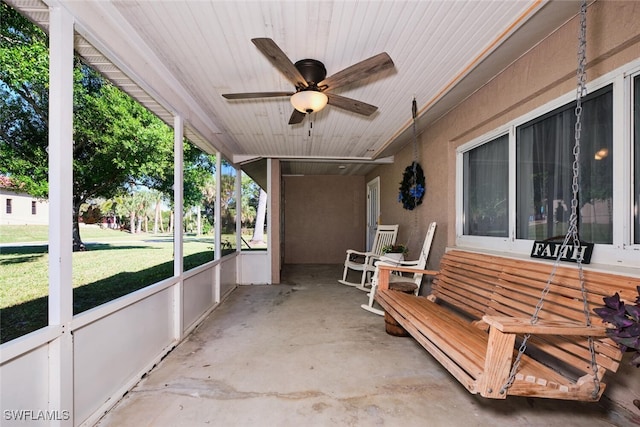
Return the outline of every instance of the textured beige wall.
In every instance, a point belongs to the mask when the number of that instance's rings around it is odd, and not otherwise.
[[[381,194],[383,221],[400,223],[400,241],[411,232],[423,236],[429,222],[435,220],[438,224],[428,267],[437,269],[441,257],[446,247],[455,245],[455,148],[487,133],[565,94],[575,91],[576,79],[578,21],[574,19],[557,31],[432,125],[419,138],[419,160],[425,172],[427,189],[424,205],[418,208],[418,227],[414,227],[413,214],[403,210],[397,200],[397,188],[404,169],[412,160],[412,145],[408,146],[396,156],[395,164],[379,167],[367,176],[367,180],[379,175],[381,179]],[[640,57],[640,1],[605,1],[601,0],[589,5],[587,23],[587,81],[593,80]],[[632,400],[640,398],[640,370],[624,365],[615,377],[608,379],[607,397],[638,414]],[[406,115],[410,117],[410,105]]]
[[[403,210],[397,199],[397,192],[404,168],[412,162],[413,148],[411,144],[398,154],[393,165],[382,165],[365,177],[368,181],[376,176],[381,176],[381,198],[383,222],[400,224],[399,242],[413,235],[424,236],[429,222],[437,221],[438,225],[429,262],[429,268],[437,268],[446,247],[455,245],[455,148],[517,118],[563,95],[575,90],[576,80],[578,20],[574,18],[542,42],[433,124],[418,138],[419,160],[425,172],[427,190],[423,204],[418,209],[417,229],[413,213]],[[640,57],[640,1],[605,1],[601,0],[589,5],[587,23],[587,80],[590,81],[631,61]],[[408,101],[406,117],[410,118],[410,106]],[[410,244],[410,250],[418,243]]]
[[[343,263],[346,250],[351,249],[365,250],[366,183],[363,176],[292,176],[283,178],[284,222],[284,264],[320,264]]]

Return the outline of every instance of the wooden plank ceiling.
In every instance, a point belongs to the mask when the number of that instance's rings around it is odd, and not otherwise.
[[[218,150],[235,163],[270,157],[288,160],[285,172],[301,174],[364,174],[373,166],[369,163],[390,156],[411,141],[411,102],[415,96],[420,114],[418,125],[423,129],[578,12],[577,1],[451,1],[270,1],[58,0],[54,3],[66,8],[76,17],[76,51],[171,125],[174,112],[185,116],[187,136],[207,152]],[[336,89],[335,93],[378,106],[378,111],[366,117],[331,106],[310,115],[299,125],[287,124],[293,109],[287,97],[229,101],[220,95],[235,92],[294,91],[293,86],[250,41],[260,37],[272,38],[292,62],[309,57],[323,62],[329,75],[381,52],[387,52],[396,64],[393,68],[349,86]],[[47,29],[47,4],[38,0],[9,0],[10,4]]]

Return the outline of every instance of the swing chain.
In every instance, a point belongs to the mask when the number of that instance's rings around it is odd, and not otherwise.
[[[413,124],[412,122],[413,132],[413,159],[414,157],[413,166],[413,185],[417,186],[418,180],[417,168],[418,164],[418,155],[417,132],[417,103],[415,95],[412,102],[412,116]],[[413,223],[413,230],[418,230],[418,214],[414,207]],[[418,195],[418,191],[414,191],[414,206],[417,207],[418,202],[420,198]]]
[[[586,0],[582,1],[580,15],[580,28],[578,58],[576,107],[575,112],[576,120],[574,132],[575,136],[573,171],[573,179],[572,188],[573,192],[570,223],[570,229],[567,236],[571,235],[573,239],[573,244],[575,248],[580,246],[577,214],[578,210],[579,172],[579,165],[580,145],[582,126],[582,98],[586,96],[587,92],[586,85]],[[584,275],[582,263],[582,257],[578,257],[577,260],[582,300],[586,326],[591,327],[591,321],[588,300],[584,280]],[[599,379],[594,340],[592,336],[588,336],[588,344],[591,360],[591,367],[593,375],[594,389],[592,395],[594,399],[598,396],[600,389],[600,383]]]
[[[572,189],[571,212],[568,231],[562,244],[563,248],[567,246],[570,240],[576,249],[580,244],[578,226],[579,162],[582,125],[582,98],[587,95],[586,81],[586,0],[582,0],[580,11],[580,22],[578,52],[577,83],[576,106],[575,111],[576,121],[574,129],[575,140],[573,150],[574,160],[572,166]],[[500,394],[504,394],[512,386],[519,368],[522,356],[525,352],[531,334],[525,334],[507,380],[500,390]],[[548,280],[542,292],[530,321],[531,325],[537,323],[545,298],[549,292],[563,251],[561,250],[554,264]],[[600,389],[594,339],[589,335],[588,344],[591,360],[591,368],[593,373],[594,389],[592,395],[594,399],[598,396]],[[591,326],[590,316],[581,257],[577,258],[579,278],[586,326]]]

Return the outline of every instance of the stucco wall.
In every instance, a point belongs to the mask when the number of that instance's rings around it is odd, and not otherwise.
[[[413,225],[413,216],[402,209],[397,201],[397,184],[401,179],[403,169],[412,161],[412,145],[408,145],[397,157],[394,165],[379,166],[366,179],[380,175],[384,222],[400,222],[401,239],[409,230],[423,236],[430,220],[436,220],[438,225],[429,264],[431,268],[436,268],[446,247],[455,245],[455,151],[457,147],[489,132],[565,94],[575,91],[576,77],[578,20],[573,19],[444,116],[428,126],[428,130],[419,137],[419,158],[425,172],[427,190],[423,207],[419,207],[417,230]],[[587,22],[587,80],[591,81],[640,57],[640,1],[597,1],[589,6]],[[610,378],[606,394],[619,404],[637,412],[632,401],[640,396],[640,370],[624,366],[614,378]]]
[[[446,246],[447,214],[446,206],[447,196],[446,185],[442,185],[443,178],[446,177],[448,168],[445,150],[433,151],[425,155],[424,150],[431,150],[423,143],[423,139],[419,137],[419,147],[420,163],[424,171],[426,184],[426,194],[421,205],[412,211],[403,209],[401,204],[398,200],[399,189],[404,169],[413,162],[413,149],[411,145],[397,155],[392,166],[378,168],[367,179],[373,179],[376,175],[380,177],[381,222],[387,224],[400,224],[397,241],[407,245],[409,249],[407,259],[417,259],[419,252],[424,240],[429,223],[436,220],[437,226],[427,265],[428,269],[436,269]],[[411,104],[407,103],[407,114],[411,115]]]
[[[291,176],[283,178],[284,224],[284,264],[316,264],[343,263],[346,249],[365,250],[366,184],[363,176]]]
[[[413,160],[413,148],[410,143],[395,158],[394,164],[380,166],[367,176],[367,180],[381,176],[382,221],[388,223],[401,223],[399,241],[403,241],[410,232],[424,236],[429,222],[435,220],[438,225],[429,263],[430,267],[437,267],[446,247],[455,245],[455,151],[457,147],[537,108],[565,94],[575,91],[576,77],[578,21],[574,18],[437,121],[429,125],[426,131],[418,137],[419,160],[425,172],[427,190],[423,204],[418,210],[417,231],[414,225],[414,214],[403,210],[397,200],[397,190],[405,167]],[[589,6],[587,26],[587,81],[592,80],[640,57],[640,1],[597,1]],[[410,117],[410,106],[408,101],[406,117]]]

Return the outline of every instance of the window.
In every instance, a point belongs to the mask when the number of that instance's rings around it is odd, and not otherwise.
[[[183,227],[183,258],[184,272],[214,260],[215,236],[216,184],[216,156],[207,154],[188,140],[184,144],[184,180],[183,184],[184,190]]]
[[[520,239],[542,240],[566,234],[571,211],[575,132],[575,101],[516,128],[516,237]],[[579,164],[580,172],[578,226],[581,239],[596,243],[612,244],[613,234],[612,205],[613,187],[613,141],[612,88],[609,86],[585,98],[583,104]]]
[[[575,112],[575,92],[571,91],[525,115],[517,118],[458,148],[456,172],[456,245],[475,249],[511,252],[522,255],[530,254],[532,241],[564,237],[568,230],[573,198],[573,172],[576,117]],[[583,99],[579,156],[577,160],[580,174],[577,186],[577,226],[581,240],[596,244],[592,260],[595,264],[637,267],[637,252],[640,247],[640,58],[589,83],[587,96]]]
[[[82,127],[74,129],[73,172],[73,188],[74,200],[85,200],[86,204],[69,207],[74,209],[73,222],[80,216],[99,221],[111,221],[119,227],[78,227],[74,230],[73,244],[77,249],[85,245],[88,250],[77,250],[72,253],[73,307],[74,315],[78,314],[169,278],[175,274],[174,225],[172,221],[174,174],[174,131],[127,94],[79,61],[74,75],[83,79],[74,83],[74,122],[83,123]],[[119,229],[129,230],[123,234]],[[116,258],[121,261],[112,262]]]
[[[6,199],[6,212],[7,214],[11,214],[12,212],[12,199]]]
[[[37,206],[36,201],[31,201],[31,211],[32,215],[36,215],[37,213]]]
[[[633,166],[634,174],[633,186],[634,198],[634,238],[633,242],[636,244],[640,244],[640,76],[636,76],[633,80],[633,137],[634,141],[633,146],[633,153],[634,162]]]
[[[241,213],[240,217],[242,222],[242,243],[241,250],[266,250],[267,238],[266,229],[265,231],[268,194],[247,174],[241,171]]]
[[[221,216],[221,251],[223,256],[227,254],[235,252],[237,246],[236,227],[237,198],[236,185],[237,171],[232,164],[225,159],[222,159],[221,179],[220,188],[221,198],[220,202]]]
[[[464,235],[504,237],[508,236],[508,174],[509,170],[508,157],[508,135],[503,135],[479,147],[464,153],[463,165],[464,187]]]

